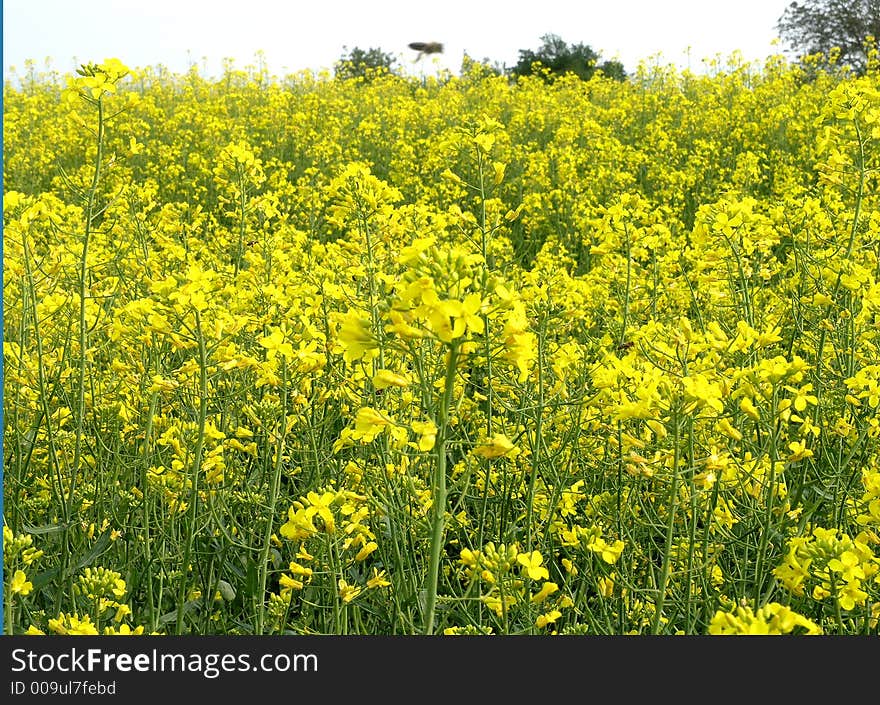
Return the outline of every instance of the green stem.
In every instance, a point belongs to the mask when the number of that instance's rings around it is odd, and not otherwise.
[[[678,481],[680,456],[679,451],[680,434],[678,414],[673,416],[674,430],[674,449],[673,472],[669,498],[668,517],[667,529],[660,581],[657,598],[655,605],[655,610],[652,634],[656,635],[660,633],[661,623],[669,575],[677,505]]]
[[[543,374],[544,364],[545,320],[542,320],[540,328],[537,349],[538,383],[538,393],[537,416],[535,422],[534,442],[532,446],[532,459],[528,490],[526,527],[527,525],[527,540],[526,544],[529,552],[533,550],[532,541],[534,497],[536,480],[541,463],[541,449],[543,441],[542,428],[544,400],[544,378]]]
[[[771,410],[774,429],[770,436],[770,471],[767,489],[766,509],[762,528],[759,540],[758,554],[756,560],[755,587],[754,600],[756,609],[761,606],[761,595],[764,581],[763,570],[769,542],[770,529],[774,506],[776,478],[777,450],[776,440],[778,429],[776,421],[777,407],[777,391],[774,387]]]
[[[83,245],[78,278],[79,312],[78,328],[79,360],[77,382],[77,424],[71,484],[69,498],[73,499],[77,481],[82,451],[85,408],[85,372],[87,364],[87,349],[86,302],[88,266],[88,253],[91,236],[91,227],[94,216],[95,199],[101,172],[101,164],[103,156],[104,126],[103,99],[99,97],[97,101],[98,115],[97,150],[92,179],[88,195]]]
[[[849,236],[844,260],[848,262],[851,258],[855,243],[864,195],[866,176],[864,146],[858,122],[854,123],[859,145],[860,165],[859,181],[857,189],[853,220]],[[815,372],[815,393],[818,398],[822,398],[824,376],[822,374],[823,357],[828,331],[825,326],[821,326],[820,338],[817,346]],[[825,319],[829,317],[842,282],[843,269],[838,274],[830,296],[832,302],[825,307]],[[814,406],[813,423],[817,425],[821,404]]]
[[[205,438],[208,396],[207,367],[207,354],[204,337],[202,333],[200,314],[195,310],[196,332],[198,339],[200,384],[199,393],[200,400],[197,438],[192,469],[192,489],[190,501],[190,520],[186,530],[185,543],[178,596],[177,612],[175,633],[181,636],[183,628],[184,608],[186,600],[187,579],[194,538],[197,516],[199,493],[199,475],[201,471],[202,455]]]
[[[266,528],[259,565],[260,575],[259,580],[258,605],[256,625],[256,635],[263,635],[265,615],[265,596],[268,572],[268,564],[272,532],[278,496],[280,489],[280,482],[282,466],[282,456],[286,432],[287,408],[287,370],[286,361],[282,361],[282,409],[279,434],[276,449],[275,465],[272,480],[268,514]]]
[[[149,415],[144,435],[144,441],[142,457],[141,478],[142,528],[145,551],[146,576],[149,620],[151,625],[151,630],[155,631],[158,625],[154,599],[152,571],[152,556],[149,508],[148,498],[149,494],[149,482],[148,478],[149,468],[151,439],[154,420],[158,404],[158,392],[153,392],[150,398]]]
[[[6,606],[6,610],[5,619],[6,617],[5,635],[10,636],[14,634],[14,627],[13,610],[12,597],[10,593]]]
[[[424,634],[430,635],[434,633],[434,617],[438,585],[440,558],[443,542],[447,494],[446,479],[446,451],[448,416],[453,390],[459,351],[457,345],[453,344],[448,353],[445,377],[445,386],[438,414],[438,429],[436,443],[437,460],[433,492],[434,504],[433,502],[434,514],[429,568],[426,589]]]
[[[243,167],[239,167],[239,189],[240,193],[239,206],[240,216],[239,220],[238,239],[234,265],[234,278],[237,278],[240,269],[244,246],[246,231],[246,215],[247,209],[245,177],[243,171]]]
[[[626,342],[626,330],[628,325],[631,289],[632,267],[631,245],[628,228],[626,223],[624,223],[626,258],[626,286],[624,302],[622,314],[622,323],[619,344],[622,345]]]
[[[104,114],[103,95],[97,98],[98,119],[97,132],[97,146],[92,178],[87,198],[85,224],[81,257],[79,262],[78,285],[79,304],[78,321],[78,334],[79,354],[76,389],[76,424],[75,441],[67,503],[68,507],[74,502],[81,461],[84,436],[85,410],[85,377],[87,362],[87,350],[88,342],[86,322],[86,304],[88,265],[88,254],[91,236],[92,222],[95,216],[95,202],[98,185],[100,180],[104,138]],[[72,583],[68,572],[70,553],[70,521],[65,524],[62,542],[62,553],[59,577],[59,582],[68,581],[67,592],[72,592]],[[64,590],[59,588],[58,603]]]

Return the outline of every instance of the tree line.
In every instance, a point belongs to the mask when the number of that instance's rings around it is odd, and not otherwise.
[[[570,44],[554,33],[541,36],[542,45],[536,50],[524,49],[519,51],[519,59],[513,67],[506,67],[485,57],[482,62],[476,62],[468,56],[464,57],[463,68],[479,63],[485,71],[498,75],[506,75],[513,77],[539,74],[548,79],[566,73],[572,73],[584,80],[590,79],[598,71],[609,77],[623,81],[627,76],[622,62],[614,60],[601,61],[600,53],[584,43]],[[368,77],[379,72],[396,72],[399,68],[396,57],[380,48],[363,49],[358,47],[351,49],[343,46],[343,54],[334,66],[335,75],[340,78]],[[424,43],[414,43],[409,46],[424,46]],[[442,48],[442,44],[431,43],[435,46]],[[419,60],[424,52],[420,51]]]
[[[880,0],[801,0],[790,3],[777,21],[775,28],[788,50],[801,62],[809,57],[812,62],[851,69],[858,74],[864,73],[876,59],[876,42],[880,37]],[[487,72],[512,78],[537,74],[548,80],[560,75],[571,73],[586,81],[598,73],[623,82],[628,75],[622,63],[615,60],[600,61],[601,54],[585,43],[568,43],[556,34],[545,34],[540,38],[541,46],[536,49],[520,49],[517,64],[509,67],[486,58],[481,63],[464,56],[463,69],[479,64]],[[397,72],[399,68],[395,55],[378,48],[343,47],[343,53],[334,66],[335,75],[340,78],[368,77],[383,72]],[[441,43],[412,43],[420,48],[419,60],[425,52],[442,51]]]

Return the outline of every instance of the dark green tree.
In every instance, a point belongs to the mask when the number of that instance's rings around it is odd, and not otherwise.
[[[880,41],[880,0],[803,0],[790,4],[779,19],[776,28],[782,40],[801,57],[821,53],[827,55],[834,49],[839,49],[838,64],[850,66],[861,74],[867,69],[868,60],[866,41],[869,36]]]
[[[610,77],[622,81],[627,77],[622,63],[615,61],[606,61],[599,64],[600,55],[589,46],[582,43],[569,45],[556,34],[548,34],[541,37],[542,45],[537,51],[527,50],[520,50],[518,63],[509,70],[512,76],[526,76],[534,73],[538,64],[551,75],[561,75],[567,73],[573,73],[584,80],[590,80],[598,69]]]
[[[390,53],[385,53],[379,48],[370,48],[366,50],[356,47],[349,51],[347,47],[343,45],[343,53],[339,60],[334,64],[334,75],[341,79],[362,77],[367,78],[378,73],[387,72],[392,73],[396,64],[396,58]]]

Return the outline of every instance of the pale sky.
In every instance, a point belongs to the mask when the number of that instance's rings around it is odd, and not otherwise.
[[[41,71],[49,58],[53,69],[68,73],[82,63],[114,57],[133,68],[160,65],[182,74],[194,62],[208,75],[217,75],[225,58],[233,58],[238,69],[255,63],[255,53],[262,50],[270,72],[279,76],[303,69],[331,68],[346,47],[379,48],[398,57],[398,61],[410,74],[447,68],[457,74],[463,54],[512,66],[517,62],[519,49],[539,49],[542,34],[557,34],[568,44],[584,43],[601,53],[602,59],[619,59],[630,72],[641,58],[701,71],[703,61],[739,50],[748,61],[781,52],[782,46],[773,44],[776,22],[791,0],[584,0],[569,2],[541,0],[524,3],[490,0],[313,0],[306,2],[271,0],[3,0],[3,71],[8,78],[10,65],[23,72],[25,59],[33,59]],[[412,63],[417,54],[406,47],[411,41],[444,42],[445,52],[428,62]]]

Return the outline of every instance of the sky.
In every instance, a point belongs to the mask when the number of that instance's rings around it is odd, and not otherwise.
[[[760,60],[782,51],[783,46],[774,44],[776,22],[791,0],[583,0],[571,2],[540,1],[528,3],[488,0],[309,0],[3,0],[3,78],[9,78],[11,66],[23,74],[25,60],[34,60],[38,71],[48,67],[65,74],[83,63],[116,57],[131,68],[162,65],[179,74],[195,63],[204,75],[220,74],[224,59],[232,59],[238,68],[256,64],[259,50],[270,73],[280,76],[305,69],[331,68],[346,50],[377,48],[393,55],[404,72],[416,74],[447,69],[457,74],[465,51],[470,57],[510,66],[516,64],[520,49],[538,50],[543,35],[556,34],[569,44],[585,43],[601,54],[601,60],[618,59],[631,71],[641,59],[701,71],[706,59],[725,58],[738,49],[746,60]],[[443,42],[444,52],[415,63],[417,54],[406,46],[413,41]]]

